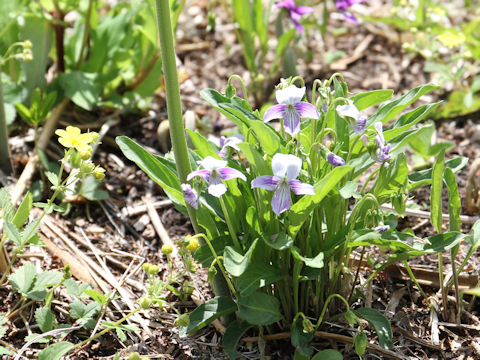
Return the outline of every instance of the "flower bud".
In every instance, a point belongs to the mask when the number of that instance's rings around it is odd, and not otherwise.
[[[173,248],[172,245],[168,244],[163,244],[161,248],[161,252],[166,255],[168,255],[172,253],[173,252]]]
[[[30,49],[32,48],[32,44],[30,40],[25,40],[23,43],[24,50],[25,49]]]
[[[31,50],[29,49],[24,49],[23,53],[23,57],[24,61],[29,62],[33,60],[33,54]]]
[[[80,155],[77,151],[73,151],[70,155],[69,161],[73,168],[80,168],[80,167],[82,163],[82,159]]]
[[[91,174],[94,170],[95,169],[95,165],[90,161],[86,161],[81,164],[80,170],[83,175]]]
[[[193,252],[197,250],[199,246],[199,244],[198,240],[194,238],[195,239],[191,239],[186,247],[186,250]]]
[[[334,166],[342,166],[346,164],[345,160],[341,157],[335,154],[330,152],[327,156],[327,161]]]
[[[150,308],[153,302],[152,299],[145,297],[143,297],[138,300],[138,302],[139,304],[142,309],[146,309],[145,310]]]
[[[103,180],[105,176],[105,169],[101,167],[98,166],[94,169],[93,174],[94,178],[99,181]]]
[[[178,326],[184,327],[189,325],[190,320],[189,318],[189,314],[186,314],[186,313],[179,316],[178,317],[175,321],[175,324]]]
[[[90,159],[92,155],[92,150],[94,150],[90,147],[84,151],[80,152],[79,151],[80,158],[85,161]]]
[[[368,343],[366,334],[362,331],[356,335],[354,339],[355,350],[358,356],[362,356],[365,352],[367,344]]]

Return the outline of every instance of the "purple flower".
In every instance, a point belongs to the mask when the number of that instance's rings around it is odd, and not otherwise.
[[[226,138],[225,136],[221,136],[220,140],[220,144],[221,150],[217,153],[221,158],[225,158],[228,156],[229,152],[229,148],[233,149],[237,151],[240,151],[238,144],[242,143],[244,140],[243,136],[239,134]]]
[[[184,199],[186,203],[192,206],[193,208],[198,209],[198,202],[199,198],[198,195],[194,189],[188,184],[181,184],[182,191],[184,195]]]
[[[239,178],[246,182],[246,176],[238,170],[226,167],[228,161],[219,160],[209,156],[198,162],[204,169],[197,170],[190,173],[187,177],[187,181],[189,181],[194,177],[198,176],[209,183],[208,188],[208,193],[216,197],[220,197],[228,190],[222,180],[230,180],[235,178]]]
[[[377,151],[376,161],[381,164],[382,164],[387,160],[391,158],[391,156],[389,153],[390,147],[391,149],[391,144],[386,144],[383,133],[383,126],[382,122],[379,121],[374,124],[374,126],[377,132],[375,139],[377,143],[378,147],[378,153]]]
[[[378,226],[373,228],[372,230],[379,232],[381,234],[382,234],[390,229],[390,226],[388,225],[380,225]]]
[[[360,115],[360,111],[358,109],[351,100],[347,99],[348,104],[344,105],[340,105],[336,107],[337,113],[342,117],[347,119],[351,124],[352,129],[358,134],[361,134],[364,130],[366,126],[367,117]]]
[[[327,154],[327,161],[334,166],[342,166],[346,164],[345,160],[341,157],[331,152]]]
[[[337,0],[336,2],[336,6],[344,16],[345,20],[354,24],[358,24],[359,23],[357,18],[347,10],[347,9],[356,4],[358,4],[367,1],[365,0]]]
[[[268,122],[274,119],[284,118],[284,126],[285,132],[291,135],[292,137],[300,131],[300,118],[302,117],[318,119],[321,118],[316,108],[311,103],[303,102],[301,100],[305,94],[305,87],[299,88],[293,85],[291,85],[284,89],[276,91],[276,97],[278,104],[271,107],[266,111],[263,118],[264,122]]]
[[[257,188],[259,187],[271,191],[275,191],[271,203],[273,211],[278,215],[291,208],[291,191],[298,195],[314,195],[315,191],[312,185],[306,184],[296,179],[298,176],[302,167],[302,160],[294,155],[277,153],[272,157],[272,164],[273,176],[267,175],[258,177],[252,181],[251,186],[253,188]]]
[[[278,8],[285,8],[288,12],[291,20],[299,33],[303,33],[303,26],[299,22],[302,16],[313,12],[313,8],[308,6],[296,6],[295,1],[293,0],[285,0],[278,2],[274,5]]]

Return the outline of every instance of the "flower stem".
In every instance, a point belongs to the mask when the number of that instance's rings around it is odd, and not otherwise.
[[[222,210],[229,230],[230,235],[233,241],[235,247],[238,251],[242,252],[242,248],[239,242],[234,229],[230,218],[227,210],[222,195],[219,199]]]

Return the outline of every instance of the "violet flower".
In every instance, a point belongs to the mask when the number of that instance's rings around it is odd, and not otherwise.
[[[387,144],[384,137],[383,132],[383,124],[380,120],[374,124],[374,126],[377,132],[375,139],[377,143],[378,147],[378,152],[376,157],[376,161],[381,164],[382,164],[387,160],[391,158],[391,156],[389,153],[390,147],[391,149],[391,144]]]
[[[276,8],[284,8],[288,11],[290,18],[296,29],[299,33],[303,33],[304,29],[300,22],[299,22],[302,16],[313,12],[313,8],[309,6],[296,6],[295,1],[293,0],[284,0],[278,2],[275,4]]]
[[[343,15],[346,21],[350,22],[354,24],[358,25],[358,20],[353,14],[348,11],[347,10],[347,9],[356,4],[358,4],[367,1],[365,0],[336,0],[336,6],[338,9]]]
[[[372,230],[379,232],[381,234],[382,234],[390,229],[390,226],[388,225],[380,225],[378,226],[373,228]]]
[[[237,151],[241,151],[238,145],[244,141],[244,137],[239,134],[237,134],[227,138],[225,136],[221,136],[220,140],[220,144],[221,150],[216,153],[222,158],[226,158],[228,156],[229,152],[229,148]]]
[[[269,175],[260,176],[253,180],[251,184],[251,188],[262,188],[271,191],[275,191],[271,202],[272,208],[277,216],[291,207],[291,191],[298,195],[314,195],[315,191],[312,185],[303,183],[297,179],[298,176],[302,167],[302,160],[294,155],[277,153],[272,157],[272,164],[273,176]]]
[[[361,134],[365,129],[366,125],[367,117],[361,115],[359,109],[354,105],[353,100],[347,99],[348,104],[342,105],[337,106],[336,109],[337,113],[342,117],[347,119],[351,124],[352,129],[358,134]]]
[[[188,184],[181,184],[181,186],[184,197],[185,202],[190,205],[197,210],[198,208],[198,204],[199,198],[197,192]]]
[[[293,137],[300,131],[300,117],[319,119],[320,115],[315,106],[307,102],[302,102],[301,100],[305,94],[305,87],[298,88],[294,85],[291,85],[283,89],[276,91],[276,97],[278,104],[271,107],[265,112],[263,120],[264,122],[268,122],[274,119],[284,118],[284,126],[285,132],[289,134]]]
[[[327,154],[327,160],[331,165],[336,166],[342,166],[346,164],[345,160],[341,157],[331,152]]]
[[[239,178],[246,182],[246,176],[238,170],[226,167],[228,161],[219,160],[209,156],[198,162],[204,169],[197,170],[190,173],[187,177],[187,181],[191,180],[194,177],[198,176],[209,183],[208,188],[208,193],[216,197],[220,197],[228,190],[222,180],[230,180],[235,178]]]

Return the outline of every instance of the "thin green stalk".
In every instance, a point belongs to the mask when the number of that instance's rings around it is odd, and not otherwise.
[[[330,301],[335,297],[339,298],[346,306],[347,312],[351,309],[350,308],[348,303],[341,295],[334,293],[327,298],[324,304],[321,314],[318,319],[316,326],[317,329],[321,324],[323,320],[323,318],[325,314]]]
[[[292,280],[293,293],[294,301],[294,313],[298,313],[299,309],[299,282],[300,272],[302,268],[303,262],[296,260],[295,260],[293,269]]]
[[[13,168],[12,168],[10,152],[8,144],[8,130],[5,112],[3,94],[3,89],[1,75],[1,68],[2,60],[0,57],[0,169],[7,175],[12,174]]]
[[[443,305],[443,312],[445,321],[448,317],[448,313],[447,309],[448,303],[446,290],[444,284],[443,263],[443,255],[440,251],[438,254],[438,258],[439,264],[438,263],[439,269],[439,279]]]
[[[238,251],[243,252],[240,244],[236,235],[235,230],[232,223],[227,210],[222,196],[220,196],[219,200],[222,210],[224,214],[225,218],[229,231],[231,237],[233,241],[235,247]]]
[[[430,306],[430,302],[427,295],[426,294],[413,273],[407,261],[405,259],[403,262],[409,275],[412,280],[416,285],[421,294]]]
[[[76,69],[80,69],[79,68],[82,62],[85,49],[86,49],[88,38],[90,27],[91,20],[91,16],[93,4],[93,0],[89,0],[88,8],[86,14],[85,24],[84,28],[85,27],[82,40],[81,47],[79,54],[79,57],[75,66]]]

